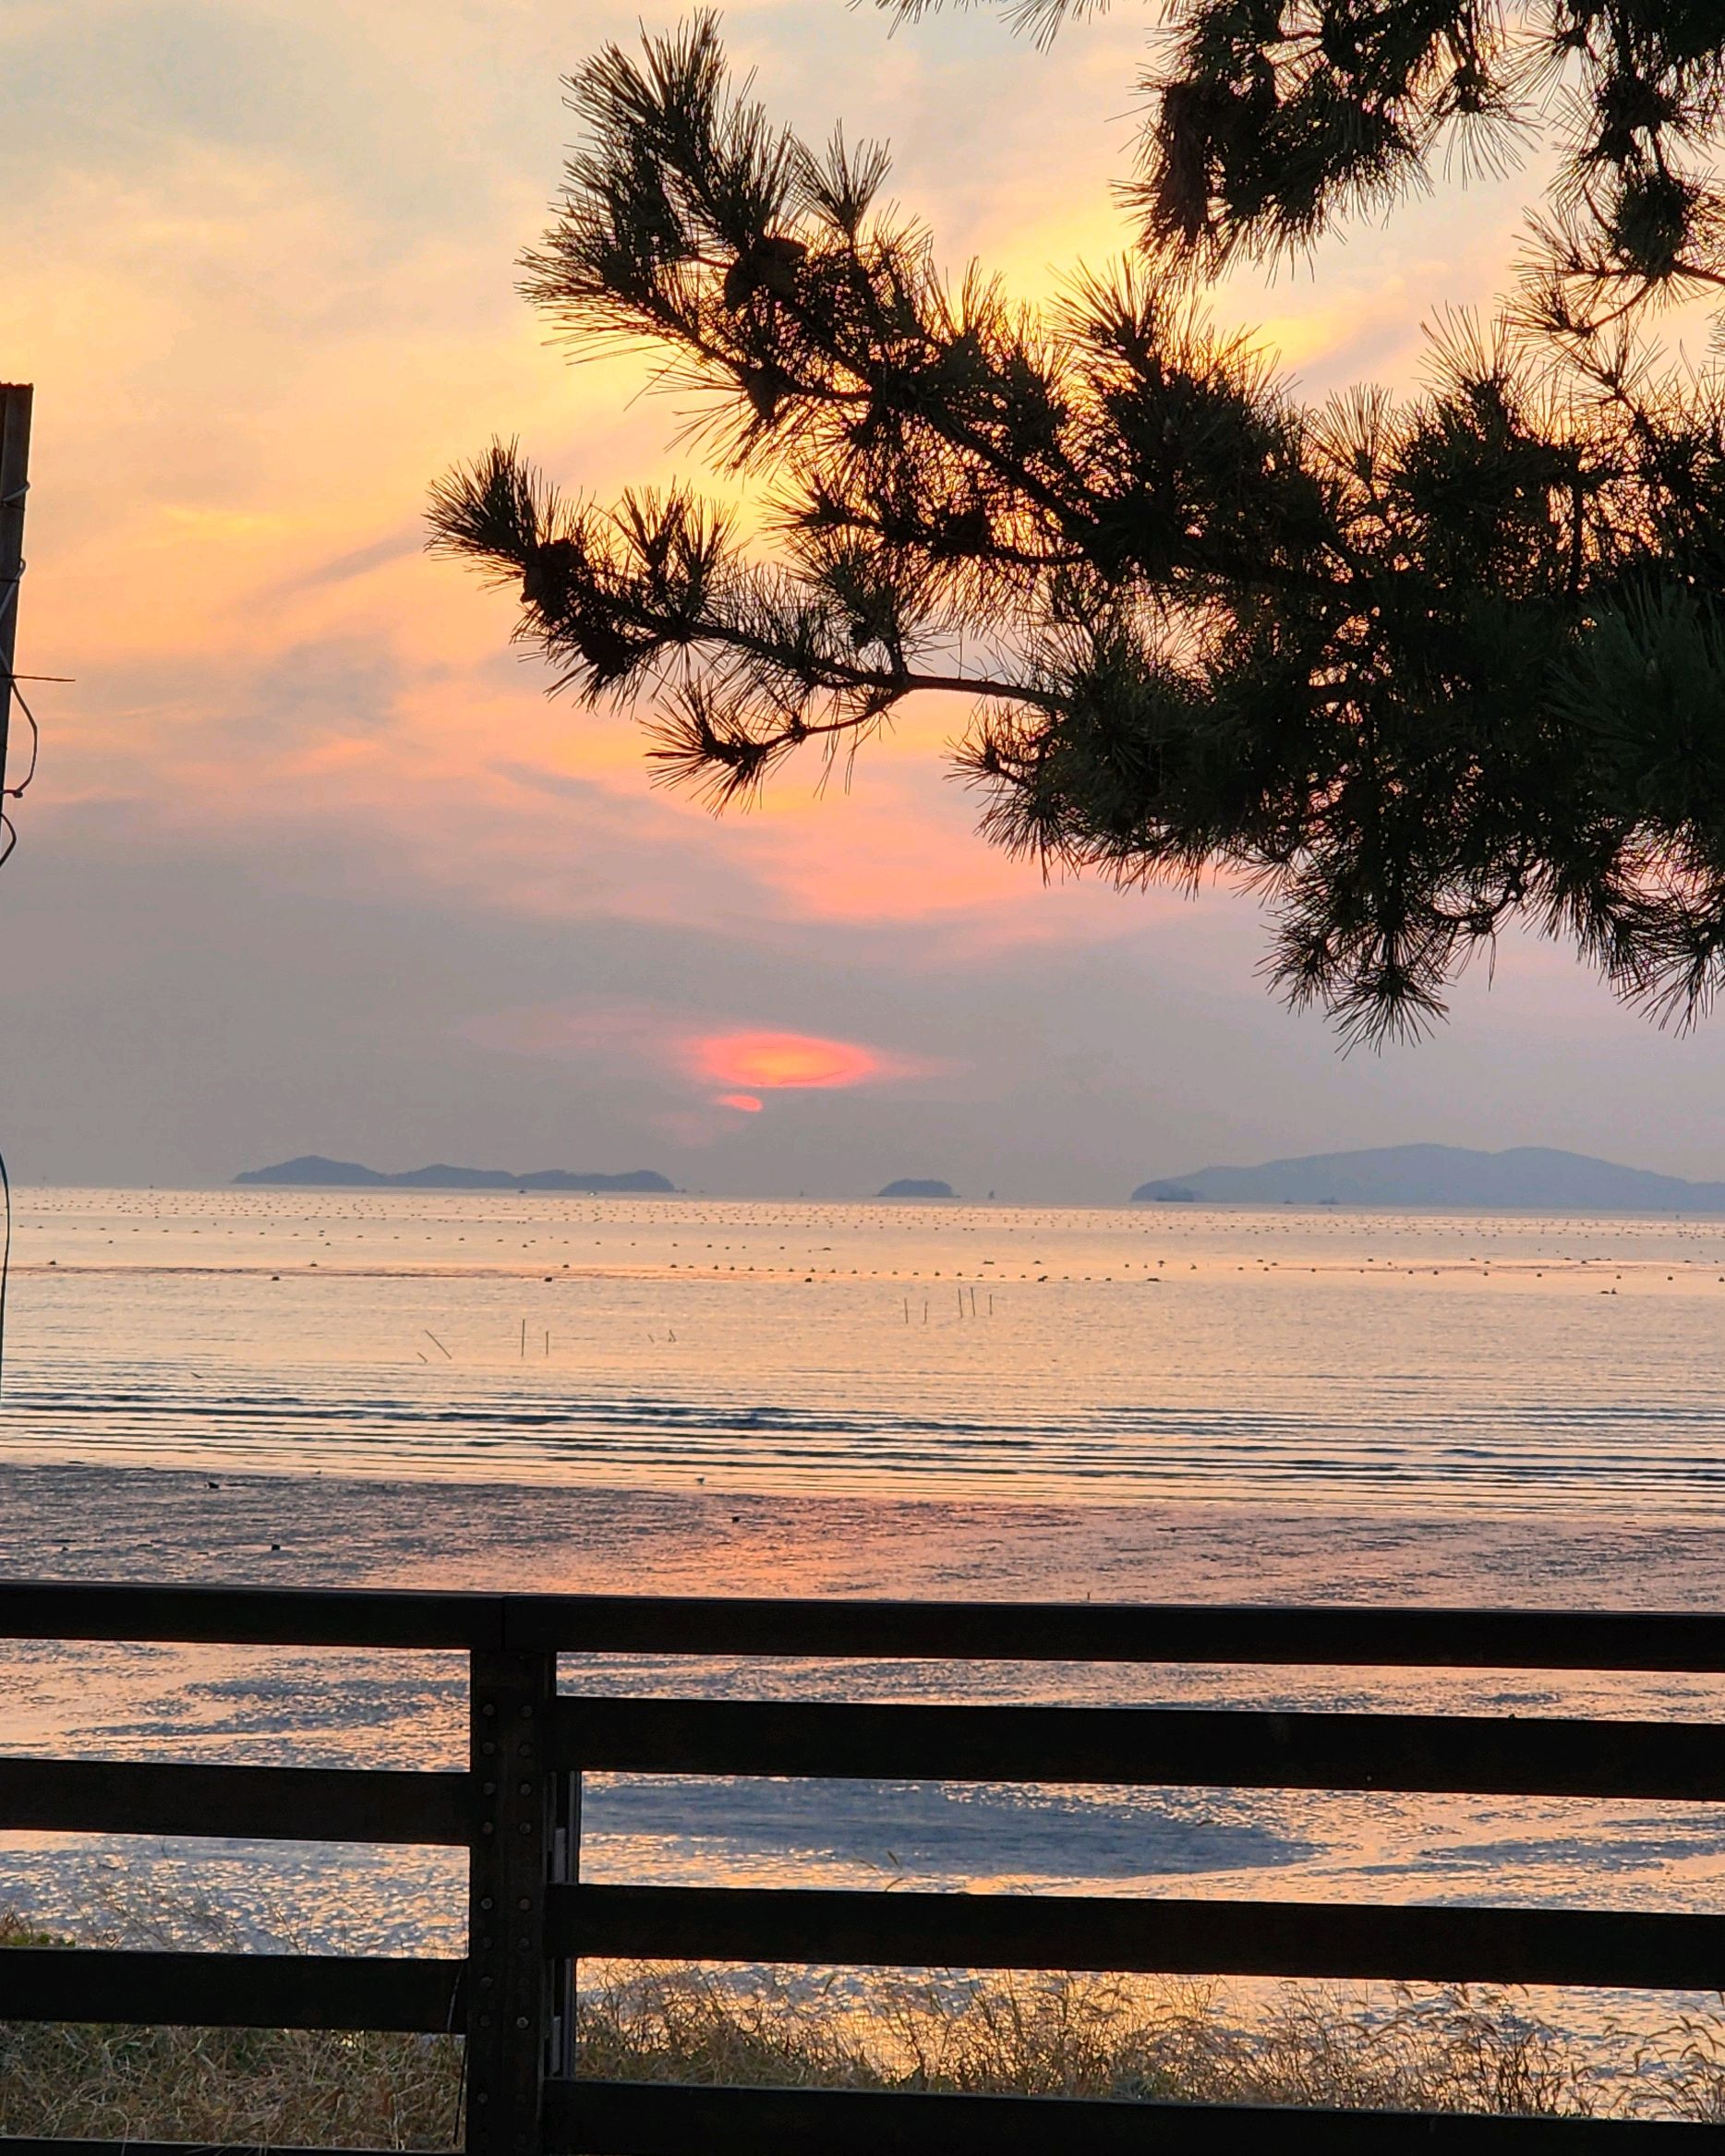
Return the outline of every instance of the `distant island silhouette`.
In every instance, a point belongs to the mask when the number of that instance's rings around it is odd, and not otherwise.
[[[1275,1160],[1254,1166],[1214,1166],[1142,1184],[1132,1193],[1133,1202],[1421,1207],[1562,1211],[1725,1212],[1725,1182],[1695,1182],[1549,1148],[1517,1147],[1496,1152],[1424,1143]]]
[[[933,1179],[901,1178],[890,1183],[876,1194],[882,1199],[905,1198],[942,1200],[956,1200],[957,1194],[948,1183]]]
[[[311,1187],[383,1187],[437,1189],[499,1189],[584,1192],[674,1193],[675,1186],[660,1173],[644,1169],[614,1174],[551,1169],[518,1174],[510,1171],[435,1164],[392,1174],[362,1164],[311,1155],[237,1174],[235,1184]]]

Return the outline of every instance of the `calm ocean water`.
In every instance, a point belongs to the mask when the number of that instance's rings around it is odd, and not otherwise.
[[[4,1434],[10,1457],[448,1478],[1099,1501],[1241,1499],[1404,1508],[1610,1508],[1706,1515],[1725,1490],[1725,1220],[1574,1220],[1152,1208],[1125,1210],[751,1203],[397,1193],[44,1191],[19,1198]]]
[[[1725,1599],[1725,1222],[1151,1210],[1106,1211],[358,1193],[47,1191],[20,1195],[0,1451],[0,1571],[19,1573],[769,1592],[1711,1604]],[[617,1777],[589,1792],[583,1863],[592,1878],[1473,1900],[1725,1909],[1725,1827],[1715,1808],[1187,1789],[969,1789]],[[452,1659],[22,1644],[0,1655],[6,1751],[452,1765],[462,1756],[463,1671]],[[177,1887],[215,1897],[251,1934],[382,1948],[460,1941],[460,1871],[439,1853],[0,1836],[0,1900],[74,1922]],[[1708,1680],[861,1666],[814,1673],[760,1666],[570,1668],[567,1682],[771,1693],[815,1686],[880,1698],[970,1696],[1721,1716],[1725,1690]]]

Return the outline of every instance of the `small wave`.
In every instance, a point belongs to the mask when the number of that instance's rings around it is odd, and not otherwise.
[[[688,1483],[698,1475],[723,1488],[896,1487],[1113,1501],[1154,1497],[1299,1493],[1305,1500],[1421,1503],[1446,1510],[1512,1501],[1568,1507],[1608,1500],[1683,1512],[1717,1506],[1725,1489],[1725,1415],[1709,1403],[1683,1398],[1615,1406],[1531,1397],[1523,1402],[1424,1407],[1391,1427],[1285,1407],[1155,1404],[1011,1415],[827,1403],[801,1404],[718,1391],[698,1399],[654,1390],[504,1390],[471,1377],[381,1389],[371,1373],[329,1371],[294,1389],[222,1384],[188,1371],[103,1383],[86,1369],[80,1379],[19,1372],[8,1387],[7,1451],[36,1456],[130,1458],[435,1475],[582,1476],[605,1483]]]

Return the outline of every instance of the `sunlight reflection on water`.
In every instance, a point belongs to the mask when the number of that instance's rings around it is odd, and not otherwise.
[[[226,1193],[35,1192],[21,1205],[6,1437],[11,1457],[663,1488],[968,1495],[1077,1502],[1227,1497],[1432,1509],[1610,1505],[1706,1516],[1725,1488],[1725,1223],[1235,1211],[1181,1207],[1078,1211],[247,1190]]]

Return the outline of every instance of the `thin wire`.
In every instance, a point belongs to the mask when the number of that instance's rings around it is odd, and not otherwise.
[[[22,580],[28,567],[27,559],[20,557],[17,569],[0,589],[0,616],[9,609],[16,617]],[[24,500],[29,490],[28,482],[25,487],[9,495],[0,498],[0,507],[8,507]]]
[[[0,789],[6,797],[17,799],[21,797],[35,777],[40,752],[41,729],[33,713],[22,693],[16,686],[18,677],[13,676],[11,680],[11,693],[30,730],[30,754],[28,767],[22,778],[15,785]]]
[[[40,728],[19,688],[16,673],[8,671],[4,678],[5,708],[0,719],[9,717],[10,704],[15,698],[30,729],[31,745],[30,764],[23,779],[15,787],[5,786],[4,771],[0,769],[0,800],[20,798],[35,776],[40,748]],[[15,572],[6,581],[0,601],[0,615],[10,610],[16,621],[22,580],[28,567],[28,560],[21,555]],[[0,867],[4,867],[18,845],[17,829],[0,808],[0,834],[5,839],[4,850],[0,850]],[[23,485],[0,500],[0,506],[9,507],[26,499],[30,484],[27,479]],[[0,1276],[0,1346],[3,1346],[4,1279]],[[6,1201],[7,1247],[9,1252],[9,1189]],[[0,722],[0,739],[4,739],[5,726]]]

